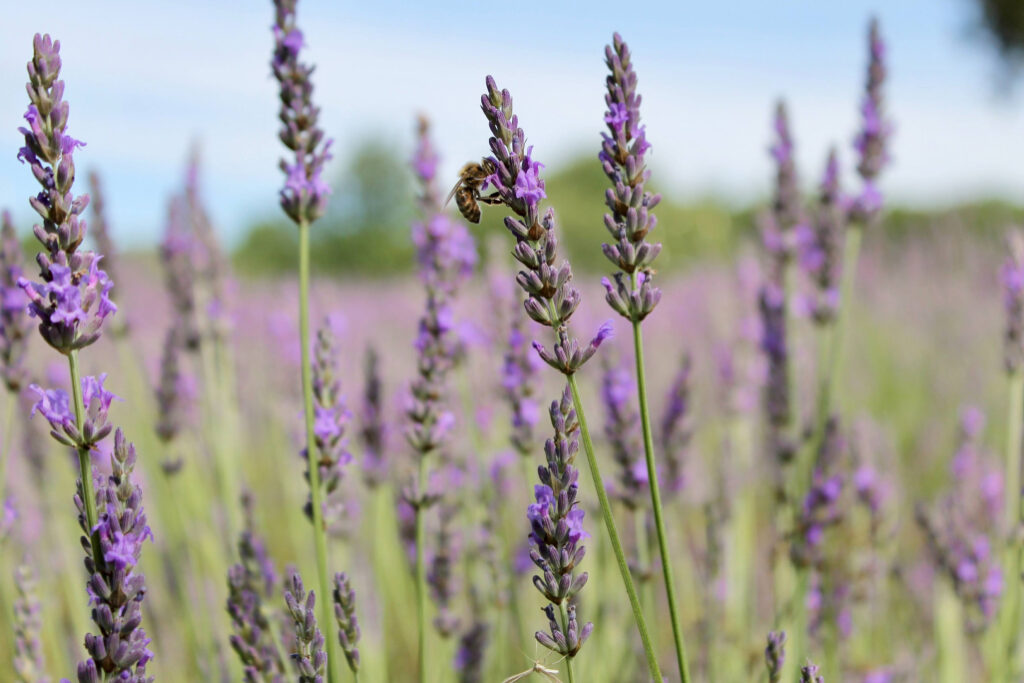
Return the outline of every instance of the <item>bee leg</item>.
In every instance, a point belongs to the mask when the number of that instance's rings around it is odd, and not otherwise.
[[[480,196],[476,197],[477,201],[485,204],[492,205],[497,205],[503,203],[503,201],[500,196],[497,192],[493,193],[493,194],[485,196]]]

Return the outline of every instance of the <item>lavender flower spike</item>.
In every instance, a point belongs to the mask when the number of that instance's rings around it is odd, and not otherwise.
[[[270,617],[265,613],[264,602],[271,597],[277,578],[262,541],[255,533],[253,528],[250,499],[246,496],[242,498],[246,514],[246,527],[240,536],[238,547],[241,561],[230,568],[227,575],[229,592],[226,606],[234,632],[229,638],[229,642],[241,661],[246,683],[285,683],[285,667],[271,633]]]
[[[47,683],[40,636],[42,625],[40,615],[40,605],[35,593],[35,583],[31,568],[26,564],[19,564],[15,574],[16,599],[14,606],[14,651],[13,666],[15,675],[20,683]]]
[[[363,400],[359,435],[363,448],[363,458],[361,466],[364,481],[369,488],[375,488],[387,479],[388,465],[386,461],[388,428],[385,422],[384,410],[383,385],[379,368],[379,356],[375,348],[368,346],[365,358],[364,369]]]
[[[324,523],[328,526],[339,517],[338,511],[329,511],[328,498],[336,490],[342,479],[343,467],[353,460],[346,446],[345,432],[351,416],[345,405],[338,377],[335,341],[329,321],[325,321],[318,332],[313,369],[313,388],[315,419],[314,424],[314,444],[319,471],[319,481],[324,509]],[[312,507],[313,503],[311,494],[304,507],[307,517],[313,520]],[[307,481],[312,487],[312,482],[307,471]],[[305,461],[308,455],[303,451],[302,456]]]
[[[1017,374],[1024,370],[1024,232],[1016,230],[1007,235],[1007,258],[1001,270],[1001,278],[1004,296],[1005,319],[1004,350],[1004,362],[1007,373],[1011,375]]]
[[[642,504],[649,482],[639,441],[640,427],[640,417],[633,405],[633,399],[636,395],[636,387],[629,372],[621,368],[609,365],[604,371],[601,388],[601,395],[606,414],[605,427],[605,436],[618,470],[619,489],[616,495],[629,510],[636,511]],[[647,568],[640,568],[642,573]]]
[[[41,413],[51,426],[51,434],[59,443],[87,451],[91,450],[111,432],[113,428],[107,417],[112,401],[119,398],[104,388],[104,383],[107,376],[104,372],[98,377],[87,376],[81,379],[81,394],[85,411],[80,428],[77,422],[71,400],[63,390],[45,390],[34,384],[28,388],[39,397],[30,414]]]
[[[284,597],[288,611],[293,621],[295,630],[295,651],[291,656],[299,675],[299,683],[323,683],[327,662],[327,655],[324,650],[324,638],[317,624],[315,613],[316,596],[314,592],[306,593],[300,575],[293,568],[286,579]]]
[[[779,683],[781,679],[786,652],[785,651],[786,634],[784,631],[776,632],[773,631],[768,634],[765,652],[765,661],[769,676],[769,683]]]
[[[545,443],[546,465],[537,469],[541,483],[535,487],[535,503],[528,505],[527,516],[530,523],[530,557],[541,573],[533,577],[534,585],[550,604],[544,608],[549,620],[549,630],[536,632],[536,641],[553,651],[569,658],[574,658],[593,629],[593,624],[589,623],[580,628],[576,620],[575,598],[588,581],[587,572],[577,573],[577,567],[586,553],[582,541],[589,536],[583,529],[584,512],[577,501],[578,487],[578,471],[573,464],[578,450],[577,431],[579,427],[570,392],[566,387],[560,401],[552,402],[549,412],[555,434]],[[556,608],[560,617],[556,619]]]
[[[112,280],[116,282],[119,278],[117,265],[118,259],[107,220],[105,197],[100,176],[97,171],[93,170],[88,174],[93,220],[91,235],[98,252],[103,254],[105,269]],[[116,336],[125,334],[128,330],[128,324],[123,316],[113,327],[111,331]]]
[[[824,677],[820,675],[818,667],[809,660],[806,665],[801,668],[800,675],[801,673],[800,683],[824,683],[825,681]]]
[[[852,218],[860,222],[869,222],[875,218],[882,207],[883,197],[876,185],[876,179],[890,159],[887,144],[892,132],[892,124],[885,116],[882,88],[887,74],[885,59],[886,47],[881,37],[878,20],[872,19],[869,28],[868,40],[869,48],[869,60],[865,90],[861,106],[862,126],[854,141],[853,145],[859,157],[857,170],[863,181],[861,192],[855,199],[851,207]]]
[[[76,495],[80,524],[84,533],[98,538],[101,557],[94,556],[91,545],[83,538],[83,546],[86,550],[85,566],[90,576],[88,584],[93,619],[100,633],[86,635],[85,646],[91,658],[78,665],[78,683],[95,683],[112,680],[146,683],[153,680],[145,676],[146,666],[154,654],[148,648],[150,641],[141,627],[142,615],[142,602],[146,594],[145,578],[137,569],[143,543],[152,537],[142,505],[142,490],[131,479],[136,460],[135,447],[127,442],[121,430],[117,430],[111,458],[111,474],[104,480],[97,481],[97,505],[100,512],[97,526],[94,530],[87,529],[84,502]]]
[[[313,86],[311,76],[314,68],[298,60],[299,51],[304,45],[303,33],[296,26],[296,0],[274,0],[276,14],[273,29],[275,44],[271,68],[280,85],[280,106],[279,118],[282,124],[279,136],[284,145],[295,153],[291,161],[282,159],[279,166],[287,178],[280,194],[280,202],[285,213],[297,223],[312,224],[325,213],[330,188],[322,176],[324,164],[331,158],[329,150],[333,140],[324,140],[324,131],[318,127],[319,108],[312,103]]]
[[[184,390],[180,364],[180,356],[183,345],[182,339],[183,329],[178,323],[172,323],[166,334],[161,357],[159,379],[155,391],[158,415],[155,431],[161,442],[169,444],[176,438],[182,426],[185,408],[184,402],[187,394]]]
[[[819,325],[830,325],[836,318],[840,298],[839,285],[839,261],[846,216],[843,209],[839,181],[839,167],[837,153],[833,148],[829,153],[820,187],[819,202],[812,225],[801,224],[795,231],[799,253],[799,263],[813,285],[807,307],[813,321]]]
[[[604,215],[604,223],[614,243],[601,245],[605,255],[621,271],[614,275],[615,286],[607,279],[603,280],[608,304],[622,316],[633,321],[643,320],[654,309],[661,297],[661,290],[652,285],[653,271],[651,265],[661,250],[661,244],[647,242],[647,236],[658,222],[652,211],[662,197],[644,190],[650,175],[644,157],[650,146],[646,139],[645,128],[640,122],[639,106],[642,98],[636,93],[637,77],[632,65],[629,48],[616,32],[612,45],[605,48],[606,63],[611,73],[606,79],[607,93],[604,98],[608,108],[604,119],[609,133],[602,133],[602,148],[599,155],[603,170],[613,185],[606,192],[605,201],[610,213]]]
[[[60,69],[59,42],[37,34],[34,40],[34,57],[28,65],[29,81],[27,89],[30,101],[25,117],[29,127],[18,128],[26,140],[18,155],[18,159],[29,164],[43,190],[28,201],[44,221],[34,226],[34,234],[45,249],[37,257],[42,283],[32,282],[22,276],[16,283],[29,298],[29,314],[39,320],[39,330],[48,344],[65,355],[91,344],[99,338],[104,320],[118,310],[108,296],[113,285],[104,271],[99,269],[100,256],[92,252],[77,252],[85,236],[86,225],[79,217],[88,205],[88,194],[75,198],[71,192],[75,176],[74,150],[84,144],[66,134],[69,106],[63,99],[64,82],[58,80]]]
[[[505,225],[517,242],[512,254],[524,268],[517,276],[517,281],[526,295],[524,306],[530,318],[543,326],[552,327],[557,340],[551,353],[536,341],[533,345],[545,363],[567,375],[572,375],[588,360],[611,334],[611,325],[602,326],[590,343],[581,348],[578,341],[570,335],[569,322],[580,301],[580,294],[572,284],[572,270],[567,260],[556,266],[557,252],[554,212],[550,208],[540,217],[539,201],[546,196],[544,182],[538,174],[544,166],[532,159],[532,147],[526,148],[524,131],[518,127],[518,118],[513,112],[511,94],[506,90],[499,91],[493,77],[487,76],[487,92],[481,99],[481,107],[488,121],[492,136],[489,140],[495,172],[486,179],[504,203],[519,218],[505,217]]]
[[[679,369],[670,386],[660,427],[661,448],[666,460],[666,479],[668,494],[673,495],[678,494],[684,486],[684,459],[686,450],[692,438],[691,408],[692,356],[687,352],[683,356]]]
[[[360,630],[355,612],[355,593],[350,584],[348,576],[344,573],[337,573],[334,578],[334,587],[333,596],[335,615],[338,625],[338,632],[339,642],[346,657],[350,669],[355,675],[359,668],[359,659],[358,642],[360,638]]]
[[[534,448],[534,431],[539,415],[539,408],[533,396],[539,362],[539,358],[532,352],[526,336],[522,330],[523,320],[517,313],[511,317],[510,328],[502,368],[502,387],[504,396],[512,411],[512,431],[510,439],[514,450],[523,457],[530,457]]]
[[[0,375],[9,392],[16,394],[25,384],[27,373],[24,363],[29,322],[24,303],[24,296],[17,283],[22,276],[23,253],[9,212],[2,211],[0,234]]]

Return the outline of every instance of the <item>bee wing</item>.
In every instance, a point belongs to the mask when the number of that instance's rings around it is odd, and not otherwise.
[[[443,207],[446,207],[450,202],[464,182],[464,178],[461,174],[460,177],[447,196],[444,203],[443,202]]]

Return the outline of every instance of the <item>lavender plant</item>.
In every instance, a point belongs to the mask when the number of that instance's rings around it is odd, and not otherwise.
[[[250,504],[246,497],[242,502],[246,510],[246,527],[240,535],[238,546],[240,562],[230,567],[227,574],[228,592],[226,606],[234,632],[229,638],[230,644],[242,663],[246,683],[284,683],[286,671],[274,635],[272,616],[267,615],[265,605],[273,596],[273,590],[277,580],[275,569],[262,540],[254,531]]]
[[[18,152],[18,160],[28,163],[42,190],[28,201],[43,220],[32,229],[43,250],[37,257],[41,283],[20,276],[16,284],[27,294],[29,315],[39,320],[38,331],[49,346],[68,358],[72,398],[60,391],[42,392],[39,406],[51,424],[53,436],[62,443],[76,448],[80,468],[79,493],[82,511],[82,527],[88,541],[90,555],[97,564],[105,563],[90,451],[111,429],[105,418],[112,396],[102,389],[103,378],[80,378],[77,352],[98,340],[104,321],[118,309],[108,296],[113,284],[99,265],[102,255],[78,249],[85,237],[86,225],[80,218],[89,201],[87,194],[75,197],[72,192],[75,175],[74,151],[85,144],[66,134],[70,106],[63,98],[65,86],[60,78],[60,42],[36,33],[33,43],[33,57],[27,66],[29,78],[27,89],[30,101],[25,117],[28,127],[18,128],[26,143]]]
[[[0,376],[6,389],[6,396],[0,443],[0,502],[6,501],[7,482],[6,478],[7,464],[11,456],[11,436],[13,432],[13,421],[18,394],[26,382],[28,372],[24,361],[29,331],[29,322],[24,303],[24,295],[17,283],[23,274],[22,264],[23,257],[10,214],[4,210],[0,216]]]
[[[387,425],[385,421],[384,410],[383,384],[380,376],[378,351],[373,347],[367,347],[364,364],[363,402],[360,417],[361,426],[358,434],[363,447],[363,456],[361,467],[364,481],[369,488],[374,489],[386,480],[388,475],[387,448]]]
[[[105,269],[112,281],[116,282],[121,278],[117,266],[119,259],[113,243],[107,218],[105,196],[103,192],[103,184],[97,171],[93,170],[88,173],[88,180],[90,192],[90,204],[93,218],[91,234],[98,253],[103,254]],[[128,333],[128,323],[124,315],[112,322],[111,333],[117,337]],[[111,287],[111,299],[115,290]]]
[[[692,410],[691,402],[692,362],[691,355],[687,352],[683,356],[678,370],[669,388],[660,424],[660,445],[665,456],[666,467],[663,475],[667,484],[667,493],[670,498],[679,494],[684,486],[684,462],[686,451],[692,438],[691,414]]]
[[[333,598],[335,615],[339,631],[339,643],[344,653],[350,669],[358,681],[359,659],[358,642],[361,634],[356,615],[355,593],[351,586],[349,578],[345,573],[337,573],[334,578],[334,585]]]
[[[542,217],[539,213],[539,203],[546,195],[544,181],[538,176],[543,165],[532,159],[532,147],[526,148],[524,133],[513,110],[512,97],[508,90],[499,90],[493,78],[488,76],[486,80],[487,91],[481,98],[481,106],[492,134],[488,144],[493,154],[487,161],[495,171],[485,179],[500,199],[517,217],[505,217],[504,224],[517,242],[512,254],[523,267],[515,279],[526,296],[523,307],[534,322],[552,329],[556,341],[551,352],[535,340],[534,346],[543,361],[567,378],[580,425],[580,433],[610,541],[644,648],[651,676],[656,680],[661,680],[660,670],[615,522],[586,423],[575,374],[594,354],[611,333],[610,325],[603,325],[588,345],[582,348],[570,331],[569,322],[580,301],[580,294],[572,284],[572,270],[567,260],[555,266],[558,254],[553,210],[548,209]]]
[[[515,315],[510,318],[508,335],[502,368],[502,386],[504,397],[510,408],[512,413],[510,442],[514,450],[524,458],[529,457],[534,448],[534,429],[539,417],[539,407],[533,396],[540,361],[531,349],[522,327],[522,316]]]
[[[446,463],[449,459],[446,450],[450,432],[455,422],[455,415],[447,409],[447,380],[458,353],[458,342],[455,335],[452,303],[460,284],[472,273],[476,257],[475,248],[465,226],[452,220],[442,212],[436,182],[437,155],[429,139],[429,123],[421,117],[418,128],[418,144],[411,164],[418,180],[420,220],[412,227],[421,281],[426,291],[425,311],[420,318],[415,346],[417,353],[417,373],[410,387],[411,398],[406,409],[406,417],[409,423],[406,436],[417,461],[417,476],[415,482],[404,490],[403,497],[412,508],[414,515],[416,561],[417,613],[419,640],[419,677],[424,682],[426,674],[426,604],[428,581],[425,551],[425,512],[442,498],[429,487],[429,457],[438,455]],[[442,546],[436,556],[443,558],[448,549]],[[446,604],[443,599],[440,604],[443,618]],[[435,592],[435,597],[447,595],[447,591]]]
[[[306,593],[301,577],[296,570],[290,569],[285,583],[284,596],[285,602],[294,627],[294,651],[290,656],[298,673],[298,683],[322,683],[328,662],[328,655],[324,648],[325,640],[318,626],[315,612],[316,598],[314,591]]]
[[[1006,493],[1003,514],[1003,529],[1012,530],[1024,524],[1024,500],[1021,496],[1022,443],[1024,443],[1024,234],[1014,230],[1007,237],[1007,257],[1001,271],[1005,315],[1004,340],[1004,363],[1007,379],[1007,429],[1004,471]],[[1019,581],[1009,581],[1003,618],[1003,635],[1006,643],[1011,676],[1020,644],[1021,587]],[[1020,576],[1024,562],[1024,544],[1011,533],[1005,569],[1008,576]]]
[[[23,563],[18,565],[15,575],[16,599],[14,605],[14,620],[13,624],[14,650],[13,667],[14,673],[20,683],[48,683],[49,679],[44,675],[45,669],[40,634],[42,625],[40,615],[40,604],[35,592],[35,581],[30,567]]]
[[[782,632],[769,632],[767,639],[767,645],[765,651],[765,661],[769,679],[769,683],[779,683],[781,679],[786,654],[785,650],[786,634],[783,630]]]
[[[765,384],[765,412],[769,427],[768,438],[770,451],[781,465],[788,463],[794,455],[796,444],[792,431],[795,399],[792,377],[790,318],[790,300],[793,288],[792,266],[798,228],[803,218],[795,161],[795,147],[790,129],[788,112],[785,103],[780,101],[776,107],[773,124],[775,139],[769,151],[775,164],[774,194],[771,213],[767,217],[763,238],[768,257],[765,280],[759,299],[762,321],[761,347],[768,361],[768,379]]]
[[[314,439],[315,457],[311,458],[303,451],[303,460],[316,462],[320,475],[314,480],[307,469],[306,476],[310,488],[316,480],[321,488],[319,499],[323,508],[319,517],[328,528],[339,520],[342,511],[339,504],[332,505],[330,498],[341,482],[345,468],[353,459],[347,448],[345,432],[351,417],[345,405],[338,376],[336,343],[328,319],[318,330],[316,347],[314,351],[313,384],[315,423],[314,428]],[[316,518],[312,509],[314,497],[311,493],[304,508],[305,515],[312,521]]]
[[[78,683],[97,683],[110,680],[120,680],[135,683],[151,683],[154,679],[146,676],[146,666],[154,655],[148,648],[150,641],[142,627],[142,603],[146,594],[145,577],[137,570],[143,542],[153,538],[142,504],[142,490],[131,479],[137,455],[119,428],[114,435],[114,445],[110,460],[112,474],[96,483],[97,500],[101,511],[97,525],[91,528],[87,524],[86,510],[81,495],[76,496],[80,525],[84,534],[93,533],[100,550],[99,555],[82,539],[86,552],[85,567],[90,576],[88,585],[92,614],[98,633],[85,635],[85,646],[90,658],[77,666]]]
[[[533,577],[533,584],[549,603],[543,608],[549,623],[548,631],[537,631],[535,637],[540,644],[565,658],[565,668],[569,682],[574,681],[573,660],[594,628],[591,622],[580,627],[576,615],[576,597],[586,584],[589,574],[576,570],[586,553],[582,541],[589,536],[583,529],[584,512],[578,501],[578,472],[574,464],[578,446],[577,432],[580,428],[570,391],[567,386],[559,401],[552,401],[549,412],[554,434],[545,444],[546,465],[537,468],[541,484],[535,486],[535,502],[529,505],[527,515],[530,525],[530,557],[541,573]]]
[[[0,215],[0,277],[0,375],[11,398],[8,404],[13,405],[13,398],[25,385],[27,374],[24,359],[27,343],[29,322],[24,303],[24,295],[18,285],[18,281],[23,275],[23,253],[9,212],[3,211]],[[5,434],[9,432],[10,418],[5,421]]]
[[[330,159],[330,141],[318,126],[319,110],[313,103],[312,66],[299,61],[299,53],[304,44],[303,32],[297,27],[296,14],[297,0],[274,0],[275,22],[273,26],[274,46],[271,67],[279,88],[281,130],[278,137],[292,154],[291,159],[282,159],[279,165],[286,178],[280,193],[280,206],[297,226],[299,235],[299,327],[307,467],[318,580],[321,596],[330,595],[326,530],[323,514],[322,488],[316,443],[316,420],[310,346],[309,305],[309,282],[310,276],[309,235],[310,226],[325,213],[330,188],[322,176],[325,163]],[[320,620],[327,632],[327,643],[333,643],[334,637],[329,602],[322,600]],[[335,658],[329,656],[329,649],[325,653],[328,683],[337,682]]]
[[[843,347],[852,303],[863,228],[877,224],[883,204],[883,197],[877,185],[877,178],[889,161],[888,140],[893,129],[885,114],[883,88],[887,73],[885,61],[886,48],[881,36],[878,19],[871,19],[868,32],[868,47],[869,57],[866,82],[861,107],[861,128],[854,140],[854,148],[858,156],[857,171],[862,181],[860,193],[849,202],[848,211],[849,224],[845,226],[840,271],[841,276],[838,317],[830,346],[823,388],[818,398],[818,439],[824,426],[823,421],[832,411],[831,402],[837,391],[842,361]]]

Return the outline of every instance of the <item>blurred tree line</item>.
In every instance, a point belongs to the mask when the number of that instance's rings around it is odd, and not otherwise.
[[[368,141],[354,153],[340,174],[328,213],[312,230],[312,267],[323,276],[383,277],[412,272],[414,259],[409,227],[415,216],[413,180],[403,151],[380,139]],[[683,203],[666,194],[656,210],[659,221],[655,237],[665,245],[657,264],[664,273],[694,262],[727,259],[744,244],[757,239],[757,216],[766,201],[741,210],[711,199]],[[608,183],[594,155],[584,155],[546,175],[547,192],[556,209],[561,243],[577,270],[603,273],[610,268],[599,246],[610,237],[603,226],[604,194]],[[914,238],[933,239],[952,230],[999,239],[1009,224],[1024,225],[1024,209],[1000,201],[984,201],[936,210],[924,210],[893,207],[887,212],[884,245],[899,247]],[[298,256],[295,226],[277,217],[252,226],[235,253],[235,265],[241,273],[255,276],[292,274]],[[482,223],[472,227],[484,258],[488,242],[506,237],[500,207],[484,207]]]
[[[413,180],[403,151],[377,138],[357,149],[340,173],[327,215],[312,230],[312,266],[323,275],[386,276],[411,271],[413,264],[413,250],[409,234],[410,223],[415,220]],[[599,245],[609,237],[603,226],[604,196],[607,183],[594,154],[579,158],[546,176],[547,191],[556,209],[561,241],[576,266],[584,270],[606,269],[607,264]],[[658,237],[665,245],[658,265],[667,270],[689,261],[730,254],[736,246],[739,237],[750,232],[752,224],[749,212],[737,212],[712,200],[683,204],[664,198],[657,210],[659,221]],[[236,266],[243,273],[258,275],[291,274],[298,253],[294,226],[276,217],[253,225],[234,254]],[[484,207],[482,223],[471,227],[483,251],[491,236],[506,237],[501,208]],[[447,179],[442,179],[442,190],[447,190]]]
[[[1019,75],[1024,67],[1024,0],[970,0],[976,6],[977,18],[984,37],[996,50],[1009,76]]]

